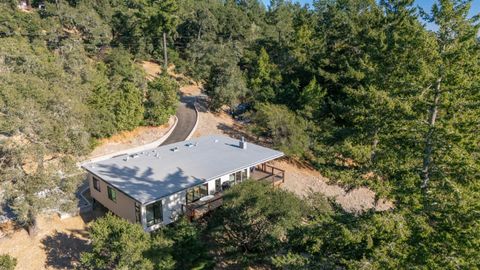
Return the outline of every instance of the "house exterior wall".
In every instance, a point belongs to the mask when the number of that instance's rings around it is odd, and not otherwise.
[[[146,224],[145,209],[145,204],[142,208],[142,222],[143,226],[146,231],[153,231],[159,228],[163,225],[169,224],[173,222],[180,216],[183,214],[183,207],[186,203],[186,194],[187,190],[182,190],[177,193],[167,196],[161,199],[163,208],[163,222],[160,224],[156,224],[147,228]],[[214,195],[215,191],[215,183],[216,179],[208,180],[208,194]],[[229,174],[220,177],[222,183],[229,181]],[[251,176],[250,175],[250,168],[247,168],[247,177]],[[244,170],[245,168],[241,169]]]
[[[89,184],[91,196],[97,201],[110,210],[110,211],[119,216],[126,219],[134,224],[136,222],[135,213],[135,200],[134,200],[101,179],[97,177],[95,178],[99,179],[100,188],[100,192],[95,189],[93,185],[93,178],[91,173],[87,175]],[[107,186],[109,186],[116,190],[116,202],[114,202],[108,198],[107,190]]]
[[[107,208],[113,213],[134,223],[136,222],[135,209],[135,200],[134,200],[101,179],[97,177],[99,179],[100,187],[100,193],[93,187],[93,175],[89,173],[88,178],[91,196],[97,201]],[[183,214],[183,207],[186,203],[186,190],[182,190],[174,194],[161,198],[163,210],[163,222],[149,227],[146,226],[146,205],[141,205],[140,209],[141,211],[141,222],[145,231],[149,232],[157,229],[164,225],[170,224]],[[116,190],[117,201],[114,202],[108,198],[107,187],[109,186]],[[216,179],[208,180],[208,194],[215,194],[215,183]],[[220,177],[222,184],[228,181],[230,174],[225,175]],[[247,177],[250,177],[250,168],[247,168]]]

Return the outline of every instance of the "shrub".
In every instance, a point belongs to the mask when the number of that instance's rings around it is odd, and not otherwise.
[[[3,254],[1,255],[0,256],[0,270],[14,270],[17,263],[17,259],[7,254]]]

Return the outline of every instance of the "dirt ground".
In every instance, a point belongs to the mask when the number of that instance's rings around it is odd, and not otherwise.
[[[80,253],[88,249],[89,245],[86,228],[87,224],[94,216],[78,216],[61,220],[57,215],[40,217],[38,221],[38,234],[30,238],[26,230],[19,229],[0,239],[0,253],[5,253],[17,258],[17,265],[16,269],[22,270],[57,269],[73,269],[78,264]]]
[[[127,131],[119,133],[111,137],[100,140],[100,144],[93,150],[89,156],[89,158],[93,158],[109,154],[123,150],[150,143],[160,138],[165,134],[166,134],[174,122],[174,118],[172,116],[166,125],[158,126],[144,126],[138,127],[131,131]]]

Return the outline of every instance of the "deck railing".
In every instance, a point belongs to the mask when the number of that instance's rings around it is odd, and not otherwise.
[[[203,216],[212,210],[217,208],[221,206],[223,201],[223,195],[220,191],[211,199],[207,201],[201,202],[203,201],[198,201],[184,205],[184,212],[190,220],[191,219],[197,219]]]
[[[271,181],[273,186],[279,185],[285,182],[285,170],[281,169],[265,163],[263,163],[256,166],[256,170],[266,173],[267,175],[261,178],[255,180],[269,180]]]
[[[197,219],[202,217],[211,211],[221,206],[223,201],[223,192],[217,192],[212,199],[206,201],[202,201],[198,200],[194,202],[184,205],[184,212],[190,220]],[[255,171],[251,177],[255,180],[271,181],[273,187],[279,186],[280,184],[284,183],[285,179],[285,170],[280,169],[271,165],[263,163],[256,166],[255,169],[263,174],[258,177],[252,177],[255,175]]]

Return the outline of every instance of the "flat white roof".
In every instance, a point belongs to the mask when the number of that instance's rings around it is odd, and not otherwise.
[[[142,204],[152,202],[161,198],[178,192],[182,190],[237,171],[252,166],[284,156],[284,153],[248,142],[247,149],[239,148],[239,140],[223,136],[206,136],[199,138],[171,144],[128,155],[124,155],[97,162],[86,164],[81,167],[95,175]]]

